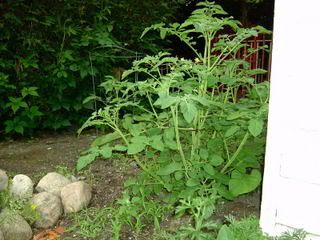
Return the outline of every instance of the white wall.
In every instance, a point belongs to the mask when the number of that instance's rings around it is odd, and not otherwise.
[[[273,45],[273,54],[271,78],[271,88],[266,157],[261,212],[261,227],[269,234],[278,234],[288,228],[303,228],[314,235],[311,239],[320,239],[320,224],[320,0],[275,0],[275,11]]]

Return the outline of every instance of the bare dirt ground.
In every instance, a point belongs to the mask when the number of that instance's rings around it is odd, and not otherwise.
[[[68,133],[64,134],[45,135],[37,138],[13,141],[13,140],[0,142],[0,167],[12,173],[17,173],[30,174],[34,175],[43,173],[47,171],[53,171],[57,165],[64,165],[70,167],[75,167],[75,162],[81,151],[87,148],[96,136],[92,133],[85,134],[78,137],[74,134],[75,135]]]
[[[57,170],[57,166],[67,167],[69,169],[74,169],[78,158],[81,152],[87,149],[92,141],[96,138],[95,132],[89,132],[78,137],[74,134],[67,133],[63,134],[46,135],[38,138],[13,141],[14,140],[0,142],[0,168],[6,170],[10,176],[17,174],[25,174],[31,177],[36,184],[39,179],[47,173]],[[90,168],[87,177],[93,189],[93,198],[90,205],[92,207],[102,207],[111,204],[116,198],[120,196],[123,189],[122,186],[125,180],[134,175],[140,170],[133,165],[120,163],[110,160],[98,160],[93,163]],[[260,197],[259,191],[254,193],[240,198],[232,202],[225,202],[219,205],[216,217],[221,219],[226,215],[230,214],[238,218],[250,215],[259,215]],[[150,235],[137,240],[149,239]],[[71,224],[65,220],[65,224]],[[77,240],[82,238],[73,238]],[[138,238],[129,238],[133,240]]]

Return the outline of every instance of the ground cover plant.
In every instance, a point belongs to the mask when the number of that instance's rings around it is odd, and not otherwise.
[[[4,191],[0,192],[0,210],[5,209],[7,209],[14,212],[19,214],[21,216],[31,225],[39,219],[39,214],[36,210],[37,206],[31,203],[30,199],[17,199],[11,196],[11,195],[7,189],[6,191]]]
[[[188,236],[187,231],[187,226],[183,226],[182,228],[174,232],[169,232],[163,229],[160,230],[154,234],[142,239],[164,240],[167,239],[172,240],[201,239],[231,240],[302,240],[306,239],[307,233],[302,230],[288,231],[277,237],[272,237],[263,233],[259,225],[259,220],[256,216],[251,216],[239,219],[235,219],[233,216],[226,216],[225,224],[215,224],[214,229],[215,229],[214,234],[203,233],[200,235]],[[92,208],[83,211],[79,214],[75,214],[73,217],[74,224],[70,231],[82,237],[90,239],[94,239],[102,236],[106,237],[110,236],[106,230],[109,227],[108,223],[113,212],[108,208],[96,209]],[[141,239],[139,235],[134,238],[137,239]],[[118,239],[115,237],[108,237],[111,239]],[[62,238],[66,240],[74,238]]]
[[[83,169],[98,157],[112,158],[113,154],[122,153],[132,157],[142,171],[138,176],[126,182],[124,196],[115,203],[112,224],[113,239],[119,239],[123,228],[131,228],[138,232],[142,230],[146,223],[152,222],[156,230],[160,230],[158,225],[170,209],[176,216],[190,215],[191,223],[180,229],[181,239],[210,239],[218,233],[217,225],[210,219],[219,198],[233,199],[238,196],[255,190],[261,182],[261,166],[263,159],[265,139],[265,123],[267,114],[268,94],[268,82],[256,84],[252,76],[265,71],[260,69],[251,69],[249,63],[242,59],[236,59],[236,52],[244,46],[244,40],[262,33],[270,33],[261,26],[248,29],[242,28],[240,23],[231,17],[218,5],[206,1],[198,4],[198,8],[183,24],[156,24],[146,29],[142,36],[153,30],[159,31],[162,39],[168,36],[177,37],[194,52],[195,59],[185,59],[173,56],[165,52],[160,52],[156,55],[146,57],[134,62],[132,68],[124,73],[122,82],[109,76],[101,86],[105,91],[105,97],[92,97],[105,103],[105,107],[95,111],[79,131],[92,126],[105,126],[112,132],[97,139],[92,143],[92,147],[78,159],[77,170]],[[222,34],[224,28],[231,28],[235,34]],[[140,80],[135,82],[131,75],[139,72]],[[258,49],[250,49],[248,55],[254,53]],[[164,65],[169,67],[169,71],[163,72]],[[203,44],[200,48],[196,43],[196,39]],[[212,39],[218,39],[214,44]]]

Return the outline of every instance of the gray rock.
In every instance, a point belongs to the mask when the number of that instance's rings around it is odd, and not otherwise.
[[[7,209],[4,209],[0,214],[0,231],[2,231],[5,240],[30,240],[32,237],[32,231],[30,225],[19,215],[18,214]]]
[[[10,193],[13,197],[18,198],[22,198],[20,199],[27,198],[31,198],[33,193],[33,183],[31,179],[27,176],[22,174],[20,174],[13,177],[12,184],[10,188]]]
[[[0,240],[4,240],[4,237],[2,231],[0,229]]]
[[[77,177],[76,177],[72,175],[70,176],[68,176],[68,179],[71,181],[69,182],[74,182],[78,181]]]
[[[61,198],[65,213],[77,212],[78,211],[85,207],[87,207],[91,199],[92,194],[91,193],[91,186],[86,183],[82,181],[80,181],[69,184],[62,188],[61,193]]]
[[[32,199],[32,203],[36,205],[36,211],[39,213],[40,217],[35,223],[35,226],[39,228],[46,228],[54,226],[59,219],[63,212],[62,205],[61,201],[59,197],[51,193],[45,192],[40,192],[42,193],[35,194]]]
[[[68,179],[71,181],[69,182],[74,182],[86,180],[86,177],[84,176],[76,176],[70,175],[72,176],[68,176]]]
[[[41,192],[47,192],[52,193],[58,196],[60,196],[61,189],[65,186],[71,182],[69,179],[64,176],[60,174],[55,172],[51,172],[46,175],[41,179],[36,187],[36,191]]]
[[[8,180],[9,180],[7,175],[5,171],[0,169],[0,191],[6,190],[8,186]],[[0,239],[1,240],[1,237]]]

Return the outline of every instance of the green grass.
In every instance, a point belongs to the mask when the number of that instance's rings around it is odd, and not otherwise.
[[[99,239],[103,233],[104,235],[106,229],[110,229],[110,219],[112,218],[110,208],[87,208],[77,213],[71,214],[70,218],[73,224],[67,231],[71,233],[85,238],[92,239]]]

